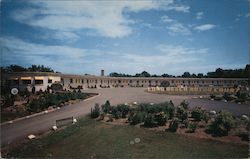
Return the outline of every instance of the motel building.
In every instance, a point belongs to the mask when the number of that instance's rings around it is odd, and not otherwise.
[[[54,83],[60,83],[63,87],[63,89],[71,91],[75,89],[81,89],[83,90],[101,88],[128,87],[143,87],[147,88],[152,87],[161,87],[162,82],[167,83],[167,87],[174,88],[209,88],[233,88],[237,85],[238,86],[243,84],[241,83],[245,83],[249,80],[245,78],[179,78],[157,77],[114,77],[104,76],[104,70],[101,71],[101,76],[81,75],[64,74],[60,73],[36,72],[30,72],[10,73],[3,75],[4,83],[12,88],[16,88],[20,91],[29,90],[27,91],[32,91],[32,88],[35,87],[35,91],[44,91]]]

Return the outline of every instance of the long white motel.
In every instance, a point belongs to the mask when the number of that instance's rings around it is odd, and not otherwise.
[[[152,87],[161,86],[162,82],[164,81],[168,83],[169,87],[192,87],[196,88],[203,87],[217,87],[232,88],[236,85],[242,85],[242,83],[245,83],[249,80],[246,78],[184,78],[152,77],[114,77],[104,76],[104,72],[102,72],[101,76],[83,75],[77,75],[57,73],[39,72],[22,72],[18,73],[9,73],[4,76],[4,83],[8,84],[12,88],[17,88],[21,91],[26,90],[31,91],[34,86],[36,91],[45,91],[51,84],[56,83],[60,83],[63,87],[64,90],[83,89],[83,90],[99,88],[127,87],[146,87],[144,88]]]

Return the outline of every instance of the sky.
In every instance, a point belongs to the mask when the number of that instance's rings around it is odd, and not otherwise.
[[[230,69],[243,68],[250,63],[249,52],[250,41],[249,40],[249,31],[250,11],[249,13],[250,0],[209,0],[205,1],[197,0],[166,0],[162,1],[152,0],[130,1],[86,1],[46,0],[42,1],[16,0],[1,0],[1,34],[0,38],[1,54],[1,66],[7,66],[11,64],[15,64],[28,67],[33,64],[37,64],[48,66],[55,70],[63,73],[78,74],[89,74],[100,75],[100,70],[104,69],[106,74],[113,72],[132,74],[138,73],[144,70],[152,74],[161,74],[166,73],[174,75],[180,75],[187,71],[193,73],[205,73],[213,71],[217,68]]]

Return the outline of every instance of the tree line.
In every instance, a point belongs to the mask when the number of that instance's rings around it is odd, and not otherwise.
[[[31,66],[26,68],[26,67],[21,66],[17,65],[9,65],[11,66],[1,67],[1,73],[19,72],[52,72],[54,73],[55,71],[49,67],[47,67],[43,65],[31,65]]]
[[[113,72],[108,75],[111,77],[174,77],[193,78],[250,78],[250,64],[249,64],[243,69],[225,69],[217,68],[215,71],[209,72],[206,74],[201,73],[195,74],[196,73],[185,72],[181,75],[180,76],[176,76],[165,73],[161,75],[151,74],[145,71],[141,72],[142,73],[137,73],[134,75],[127,74],[121,73]],[[45,65],[32,65],[29,67],[25,67],[17,65],[9,65],[11,66],[1,67],[1,73],[18,72],[55,72],[52,68],[44,66]],[[61,72],[57,72],[55,73],[59,73]]]
[[[151,74],[145,71],[141,72],[142,73],[137,73],[134,75],[127,74],[114,72],[110,73],[109,76],[114,77],[174,77],[193,78],[250,78],[250,66],[249,64],[243,69],[224,69],[218,68],[214,71],[206,73],[208,74],[199,73],[197,74],[188,72],[184,72],[182,75],[178,76],[170,75],[165,73],[161,75],[157,75],[155,74],[151,75]]]

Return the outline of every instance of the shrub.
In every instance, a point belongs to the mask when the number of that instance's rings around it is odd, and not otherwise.
[[[14,104],[15,99],[13,95],[6,95],[4,98],[3,102],[3,106],[1,106],[1,108],[5,108],[11,106],[15,105]]]
[[[235,100],[237,97],[226,92],[225,92],[223,97],[224,97],[225,100],[230,101]]]
[[[59,91],[63,90],[63,86],[61,84],[57,83],[53,83],[51,86],[52,91]]]
[[[247,99],[248,95],[247,93],[242,92],[238,91],[236,96],[240,99],[245,100]]]
[[[131,115],[131,118],[130,116],[129,121],[131,125],[135,125],[143,122],[145,117],[146,116],[144,112],[136,112],[135,114]]]
[[[111,106],[109,100],[107,100],[104,105],[100,106],[102,107],[102,111],[105,113],[109,113],[111,110]]]
[[[100,109],[99,104],[96,103],[94,109],[91,108],[91,113],[90,114],[91,118],[97,118],[100,114]]]
[[[223,96],[218,95],[220,96],[215,96],[214,100],[219,101],[223,99]]]
[[[156,113],[164,112],[170,115],[168,116],[171,118],[174,116],[175,110],[174,104],[171,102],[165,102],[163,103],[151,105],[149,104],[140,104],[137,108],[138,112],[139,111],[153,114]]]
[[[178,106],[177,109],[177,116],[182,122],[188,118],[188,113],[186,109],[182,106]]]
[[[221,111],[216,117],[214,121],[213,121],[209,127],[210,132],[214,135],[219,136],[226,136],[233,126],[234,122],[234,119],[231,113],[223,111]]]
[[[184,100],[180,103],[180,107],[181,106],[186,110],[188,110],[188,107],[189,103]]]
[[[147,127],[156,127],[157,126],[157,122],[155,120],[154,115],[150,114],[149,114],[145,117],[144,126]]]
[[[38,112],[39,111],[41,107],[40,106],[40,102],[37,100],[33,100],[32,103],[31,101],[27,107],[27,111],[31,113],[32,112]]]
[[[176,118],[175,118],[170,122],[169,129],[170,131],[175,132],[176,132],[179,126],[179,120]]]
[[[194,122],[192,122],[189,124],[189,128],[190,132],[194,133],[198,126],[198,124]]]
[[[162,126],[164,126],[166,124],[168,117],[164,112],[160,112],[162,113],[155,114],[155,120],[157,123],[157,125]]]
[[[193,107],[191,114],[192,118],[193,118],[198,121],[199,121],[204,118],[204,113],[205,111],[200,107],[195,107],[194,109]]]
[[[210,118],[210,116],[206,113],[204,113],[203,118],[206,123],[208,123],[208,122]]]
[[[185,128],[188,128],[189,124],[189,121],[188,120],[184,120],[183,123]]]
[[[122,117],[122,115],[120,111],[117,110],[119,109],[115,106],[111,107],[111,112],[112,116],[116,119],[118,119]]]
[[[119,105],[118,104],[117,109],[121,114],[122,119],[123,118],[127,118],[126,117],[130,111],[130,107],[126,105],[122,104],[123,105]]]

